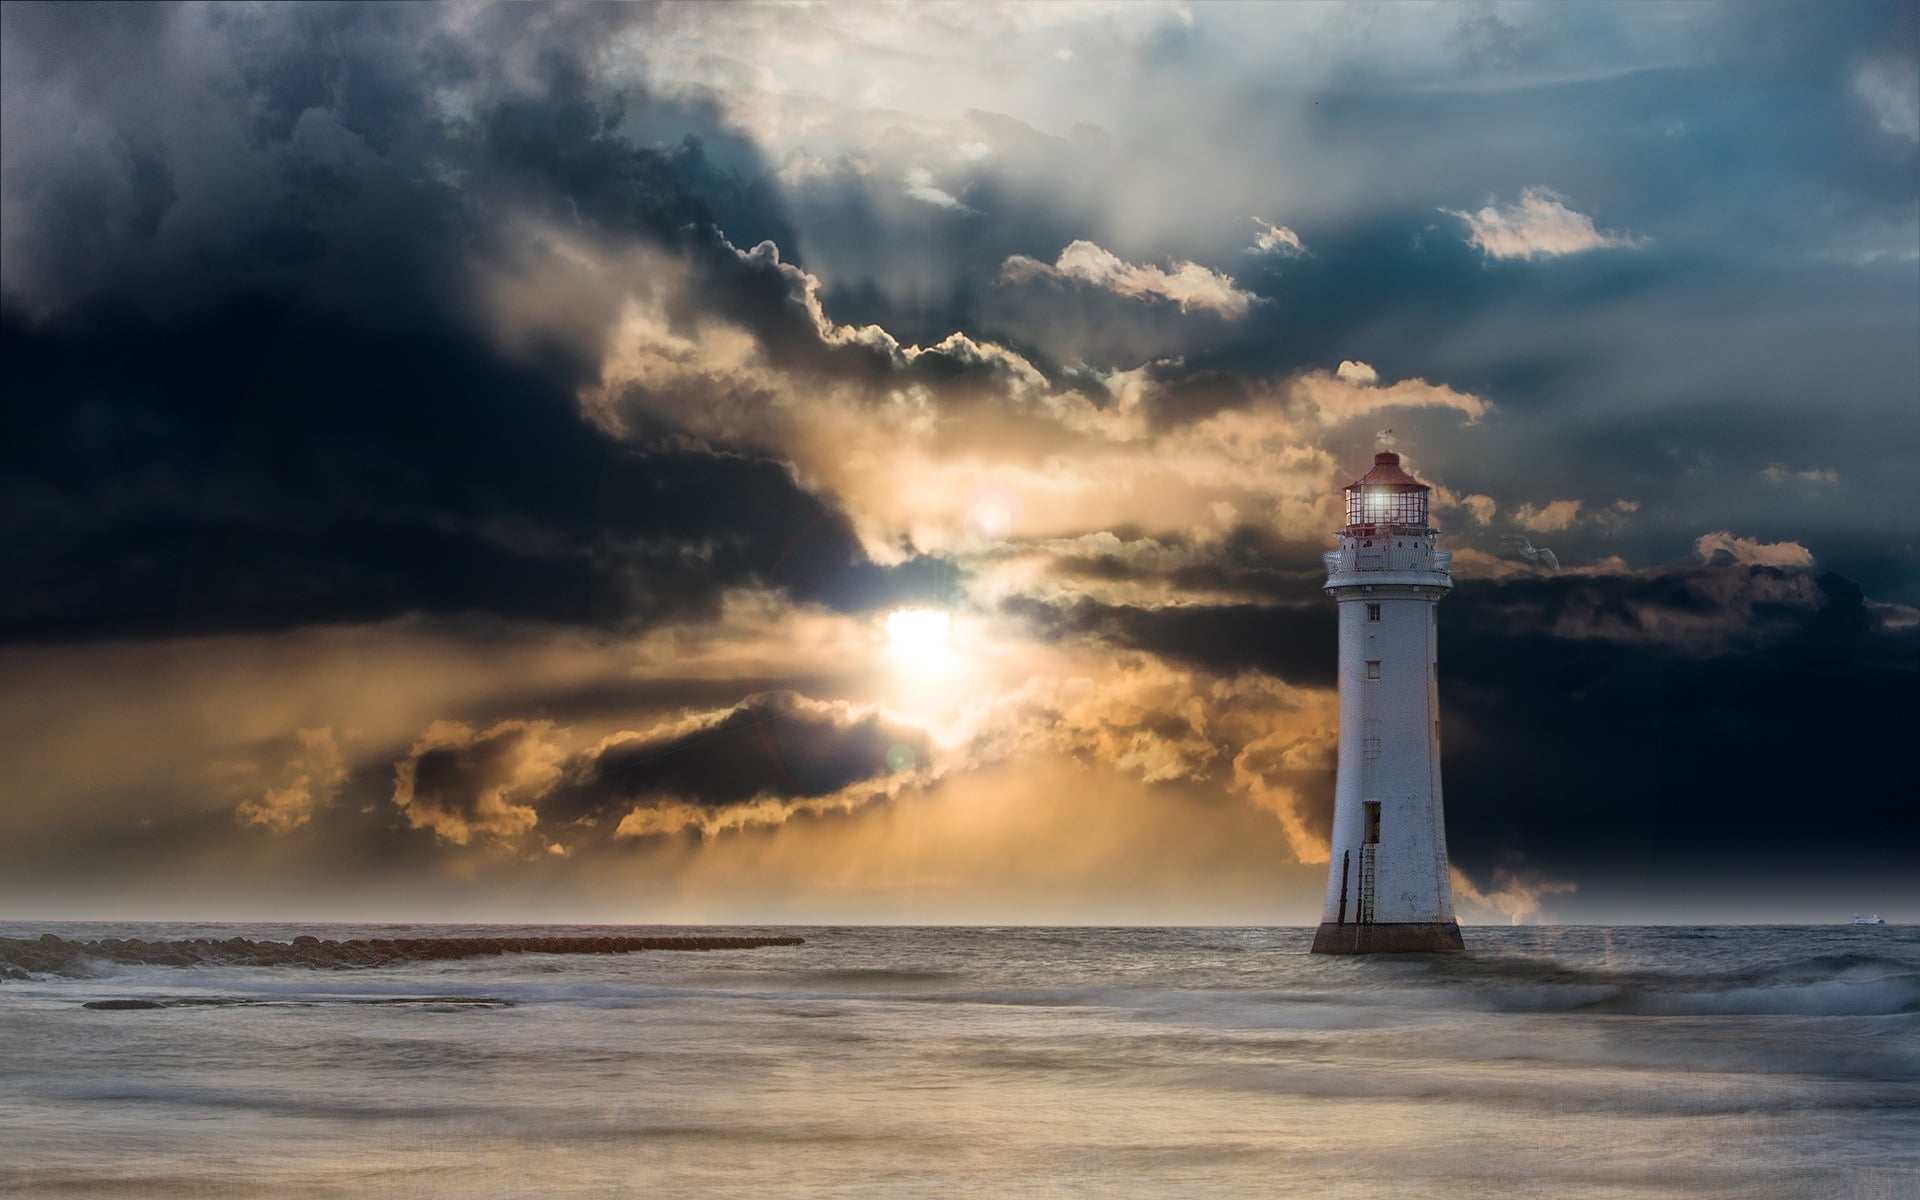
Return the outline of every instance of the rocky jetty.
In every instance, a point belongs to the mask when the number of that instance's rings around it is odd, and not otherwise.
[[[79,942],[48,934],[36,939],[0,938],[0,978],[26,979],[32,974],[82,975],[92,973],[100,963],[188,966],[209,965],[303,966],[328,969],[381,966],[396,963],[518,953],[605,954],[655,950],[708,951],[802,944],[804,938],[700,935],[670,936],[549,936],[416,938],[327,940],[301,935],[290,942],[256,941],[243,938],[152,941],[110,938]]]

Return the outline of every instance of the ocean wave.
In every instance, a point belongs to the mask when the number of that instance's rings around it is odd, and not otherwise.
[[[1739,1015],[1882,1016],[1920,1014],[1920,973],[1871,979],[1837,979],[1814,983],[1732,988],[1714,991],[1626,990],[1612,1005],[1622,1011],[1648,1015]]]
[[[1422,961],[1390,964],[1371,978],[1345,980],[1350,986],[1326,993],[1344,1002],[1479,1008],[1508,1012],[1590,1011],[1650,1015],[1737,1015],[1878,1016],[1920,1013],[1920,962],[1909,952],[1837,951],[1690,969],[1637,966],[1593,966],[1551,958],[1504,955],[1422,956]]]

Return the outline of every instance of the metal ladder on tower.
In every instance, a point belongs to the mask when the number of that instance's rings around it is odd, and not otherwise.
[[[1361,847],[1356,921],[1361,924],[1370,924],[1374,922],[1375,907],[1374,903],[1376,871],[1376,844],[1366,844]]]

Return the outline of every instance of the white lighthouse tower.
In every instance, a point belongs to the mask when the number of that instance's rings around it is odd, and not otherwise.
[[[1452,907],[1442,807],[1437,696],[1437,604],[1453,585],[1448,570],[1451,554],[1435,549],[1438,533],[1429,523],[1428,488],[1403,471],[1395,453],[1378,453],[1370,472],[1346,487],[1348,525],[1337,535],[1340,549],[1322,555],[1329,574],[1324,588],[1338,607],[1340,723],[1337,784],[1326,907],[1312,947],[1317,954],[1460,950],[1463,945]]]

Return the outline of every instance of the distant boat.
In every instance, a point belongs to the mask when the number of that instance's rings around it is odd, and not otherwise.
[[[1856,914],[1852,918],[1850,924],[1854,926],[1875,926],[1885,924],[1884,920],[1879,915],[1861,916]]]

